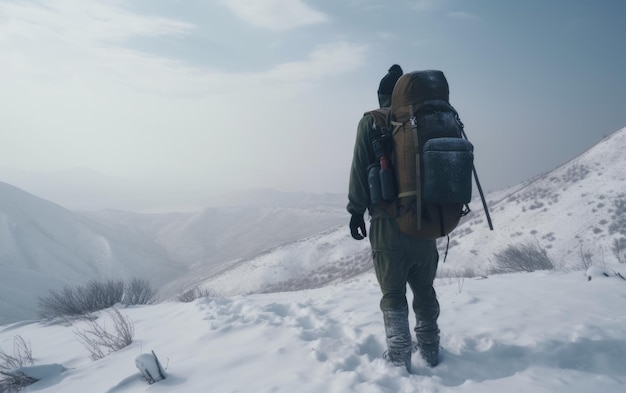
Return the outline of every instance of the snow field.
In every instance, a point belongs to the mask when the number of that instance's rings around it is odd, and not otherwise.
[[[130,346],[96,361],[89,360],[88,352],[76,341],[75,330],[87,327],[81,321],[69,326],[34,323],[21,323],[0,327],[0,347],[9,352],[14,337],[19,335],[30,343],[37,365],[61,364],[66,370],[50,366],[50,375],[28,388],[24,392],[189,392],[211,391],[216,392],[495,392],[623,392],[626,384],[626,282],[616,277],[596,277],[590,282],[583,272],[542,272],[491,276],[483,280],[468,279],[460,286],[450,280],[437,280],[437,289],[441,305],[442,363],[434,368],[428,368],[418,354],[413,354],[413,375],[402,368],[391,367],[380,357],[385,348],[382,317],[378,307],[380,293],[373,274],[367,273],[349,282],[306,291],[199,299],[191,303],[173,303],[125,308],[120,311],[134,322],[136,339]],[[168,375],[167,379],[151,385],[142,380],[134,364],[136,356],[155,350]],[[99,322],[106,323],[107,313],[102,313]]]

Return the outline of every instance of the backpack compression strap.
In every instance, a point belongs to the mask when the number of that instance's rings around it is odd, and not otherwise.
[[[412,195],[416,195],[416,216],[417,230],[421,229],[422,218],[421,189],[421,177],[420,156],[419,139],[417,129],[417,120],[415,114],[414,107],[412,104],[409,108],[410,117],[409,120],[413,135],[415,150],[416,179],[416,190],[404,194]]]

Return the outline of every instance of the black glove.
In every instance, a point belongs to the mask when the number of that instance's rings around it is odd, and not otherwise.
[[[349,224],[352,237],[357,240],[361,240],[367,236],[366,225],[364,219],[362,215],[353,214],[350,220],[350,224]],[[362,231],[359,234],[359,228]]]

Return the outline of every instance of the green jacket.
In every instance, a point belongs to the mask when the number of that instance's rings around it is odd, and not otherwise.
[[[370,209],[370,215],[375,216],[371,206],[370,199],[368,177],[367,167],[375,161],[375,156],[370,139],[370,135],[373,128],[373,116],[366,114],[361,119],[358,124],[352,164],[350,174],[350,178],[347,210],[350,214],[363,215],[366,210]],[[382,95],[378,94],[378,99],[381,108],[389,108],[391,105],[391,95]]]
[[[374,162],[375,158],[369,136],[373,128],[373,116],[365,114],[360,120],[357,128],[357,132],[350,174],[349,191],[348,196],[349,202],[347,206],[348,212],[352,215],[358,215],[362,216],[370,206],[370,198],[367,167]]]

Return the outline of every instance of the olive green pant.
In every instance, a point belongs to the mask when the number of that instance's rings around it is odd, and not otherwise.
[[[436,240],[416,239],[408,236],[400,232],[393,218],[382,217],[371,220],[370,230],[370,241],[372,249],[376,275],[382,294],[380,306],[383,313],[394,312],[408,312],[408,306],[406,296],[406,285],[408,284],[413,294],[412,307],[415,313],[417,324],[415,330],[417,334],[438,334],[437,320],[439,316],[439,305],[433,285],[438,264],[438,254],[436,246]]]

